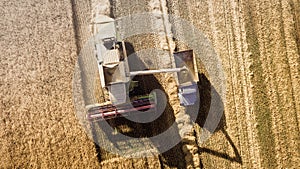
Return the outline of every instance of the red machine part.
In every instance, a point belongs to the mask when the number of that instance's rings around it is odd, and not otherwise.
[[[135,112],[140,111],[138,112],[144,111],[155,108],[155,103],[149,102],[151,101],[147,98],[142,98],[144,99],[139,99],[135,100],[130,103],[125,103],[117,106],[110,104],[107,105],[94,107],[89,109],[88,111],[87,118],[89,121],[102,120],[114,118],[118,117],[121,115],[123,115],[131,112]]]

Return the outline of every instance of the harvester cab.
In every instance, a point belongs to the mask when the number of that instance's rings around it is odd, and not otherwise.
[[[151,110],[156,111],[157,101],[155,93],[144,95],[138,95],[129,97],[129,93],[136,89],[135,87],[138,82],[132,80],[133,76],[148,75],[159,73],[177,73],[178,96],[180,100],[180,104],[183,106],[187,106],[194,105],[197,100],[197,88],[198,74],[192,49],[190,50],[173,53],[176,67],[168,69],[149,70],[131,71],[128,63],[126,46],[124,41],[118,41],[115,24],[115,20],[106,16],[102,16],[95,19],[93,25],[93,32],[97,33],[95,36],[95,52],[99,73],[101,86],[107,90],[109,94],[109,97],[107,102],[100,104],[87,105],[87,119],[93,121],[113,118],[130,114],[134,112],[140,112],[147,111],[148,114]]]

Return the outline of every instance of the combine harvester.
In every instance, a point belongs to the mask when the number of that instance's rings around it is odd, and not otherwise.
[[[86,118],[90,121],[104,120],[132,114],[135,112],[143,112],[147,111],[147,113],[155,112],[158,105],[156,95],[152,93],[138,96],[129,93],[133,93],[136,88],[134,84],[139,83],[131,81],[133,77],[144,75],[150,75],[160,73],[177,73],[177,84],[179,89],[178,94],[181,106],[187,106],[194,105],[198,99],[197,96],[198,88],[197,84],[198,78],[198,74],[192,49],[190,50],[173,53],[176,68],[153,70],[130,71],[130,68],[128,63],[126,46],[124,41],[118,41],[115,24],[115,20],[106,16],[102,16],[95,19],[93,25],[93,31],[97,33],[95,37],[95,54],[98,66],[101,86],[109,92],[109,98],[107,102],[100,104],[87,105],[86,107],[88,112]]]

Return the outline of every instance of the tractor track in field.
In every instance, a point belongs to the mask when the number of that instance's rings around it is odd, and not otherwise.
[[[217,52],[222,59],[224,68],[226,72],[228,89],[227,94],[227,101],[225,109],[226,125],[226,131],[232,135],[236,135],[232,139],[236,144],[241,159],[235,162],[242,162],[244,166],[251,168],[272,168],[276,167],[281,168],[290,167],[300,165],[297,161],[299,158],[299,103],[298,99],[299,73],[299,34],[295,33],[299,28],[299,6],[296,1],[277,1],[274,3],[267,1],[205,1],[201,2],[191,1],[184,1],[181,6],[190,6],[189,11],[180,15],[188,19],[208,36],[213,43]],[[213,163],[213,168],[221,168],[225,166],[230,166],[235,169],[241,164],[235,163],[229,163],[225,161],[211,157],[212,151],[204,151],[201,156],[202,161],[204,166],[211,168]],[[204,150],[211,145],[218,145],[213,148],[229,154],[233,147],[221,141],[222,137],[217,133],[211,139],[210,143],[206,144]],[[191,4],[195,4],[193,9]]]

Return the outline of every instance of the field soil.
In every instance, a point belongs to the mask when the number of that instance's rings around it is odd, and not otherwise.
[[[300,168],[300,152],[300,4],[300,0],[226,0],[138,0],[134,1],[112,0],[77,0],[45,1],[29,0],[25,1],[9,0],[1,0],[0,41],[1,53],[0,68],[0,88],[1,92],[0,113],[0,168],[209,168]],[[136,15],[145,12],[155,13],[158,17],[152,22],[135,18],[129,19],[132,24],[118,28],[121,33],[140,26],[155,25],[161,30],[158,34],[140,34],[125,39],[133,50],[131,52],[140,52],[140,60],[147,64],[147,58],[155,58],[154,68],[161,67],[172,67],[172,60],[169,54],[175,51],[189,49],[189,45],[173,37],[187,37],[189,33],[196,34],[200,32],[207,37],[216,55],[220,58],[224,74],[226,89],[226,95],[219,96],[224,112],[216,130],[211,131],[204,123],[211,108],[212,91],[218,91],[218,84],[214,83],[208,67],[203,66],[204,61],[198,55],[197,64],[199,73],[200,105],[199,115],[195,124],[189,124],[183,109],[179,105],[174,75],[159,74],[150,78],[145,76],[142,81],[149,84],[153,87],[158,84],[160,88],[166,92],[169,102],[163,119],[148,126],[135,126],[136,133],[142,133],[137,137],[154,135],[167,128],[169,123],[176,122],[179,126],[176,134],[183,139],[178,145],[163,154],[142,158],[125,158],[104,150],[93,142],[104,138],[96,134],[87,133],[80,120],[81,105],[104,101],[104,93],[100,87],[86,79],[75,79],[83,74],[79,70],[93,53],[93,45],[86,43],[93,35],[91,21],[98,13],[117,18]],[[179,17],[193,25],[193,30],[186,30],[187,26],[169,18],[165,14]],[[155,48],[168,52],[162,54],[152,51],[142,53],[147,48]],[[187,136],[180,135],[183,131],[188,131]],[[207,141],[203,139],[207,134],[211,136]],[[214,114],[215,118],[221,114]],[[209,51],[203,47],[203,51]]]

